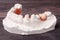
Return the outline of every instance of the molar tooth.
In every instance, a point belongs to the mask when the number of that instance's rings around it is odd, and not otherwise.
[[[52,15],[50,11],[47,11],[43,13],[47,15],[47,16],[51,16]]]

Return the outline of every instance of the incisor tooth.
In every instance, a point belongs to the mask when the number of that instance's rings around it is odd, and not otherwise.
[[[24,18],[27,19],[29,19],[29,14],[26,14]]]
[[[34,22],[34,19],[35,15],[33,13],[30,18],[31,23],[33,20]]]
[[[35,18],[35,14],[32,14],[31,17],[31,19],[34,19]]]
[[[38,21],[39,20],[38,15],[33,15],[35,14],[31,15],[31,21]]]
[[[28,23],[29,21],[29,14],[26,14],[23,20],[24,20],[24,23]]]
[[[36,14],[36,16],[39,20],[40,16]]]

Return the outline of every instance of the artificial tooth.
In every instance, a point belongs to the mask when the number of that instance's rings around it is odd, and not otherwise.
[[[38,21],[39,19],[37,15],[32,14],[31,17],[31,21]]]
[[[18,19],[18,22],[22,23],[23,21],[23,16],[21,15],[19,15],[17,21]]]
[[[39,20],[40,16],[37,14],[36,15],[36,16]]]
[[[51,16],[51,12],[50,11],[47,11],[43,13],[47,15],[47,16]]]
[[[31,17],[31,19],[34,19],[35,18],[35,14],[32,14]]]
[[[29,14],[26,14],[24,18],[24,21],[25,23],[29,22]]]
[[[31,16],[31,21],[34,20],[35,16],[33,13]]]
[[[44,14],[40,14],[40,17],[41,21],[45,21],[47,18],[48,17]]]
[[[24,18],[27,19],[29,19],[29,14],[26,14]]]
[[[19,18],[23,18],[23,16],[21,15],[19,15]]]

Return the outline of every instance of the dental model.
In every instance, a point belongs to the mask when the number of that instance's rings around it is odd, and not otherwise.
[[[22,11],[22,5],[20,4],[15,4],[8,12],[6,17],[3,19],[3,23],[4,29],[11,33],[19,34],[24,35],[35,34],[44,33],[51,30],[55,29],[55,25],[57,20],[55,16],[49,11],[45,11],[44,13],[40,14],[35,14],[37,15],[33,14],[31,16],[28,14],[26,14],[23,18]],[[29,16],[30,16],[30,17],[29,18]]]

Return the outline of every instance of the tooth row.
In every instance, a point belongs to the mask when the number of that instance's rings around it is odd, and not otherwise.
[[[29,17],[29,14],[26,14],[24,18],[25,19],[33,19],[38,18],[39,20],[40,16],[43,16],[40,14],[35,14],[37,15],[33,14]],[[51,12],[45,12],[42,14],[47,14],[45,15],[49,17],[51,14]],[[23,18],[22,14],[21,16],[20,14],[19,16]]]
[[[26,14],[24,18],[23,17],[22,15],[19,15],[19,18],[18,18],[21,24],[22,22],[26,23],[36,21],[40,20],[38,19],[40,18],[36,17],[40,15],[35,16],[37,15],[32,14],[30,18],[29,19],[29,14]],[[18,20],[17,19],[17,21],[18,21]]]
[[[19,18],[22,23],[22,21],[27,22],[32,21],[36,21],[40,20],[40,15],[39,17],[40,13],[39,15],[37,13],[36,15],[34,14],[31,15],[31,17],[29,17],[29,14],[26,14],[24,18],[23,17],[22,15],[18,15],[21,16]],[[46,16],[50,16],[52,14],[49,12],[45,12]]]

